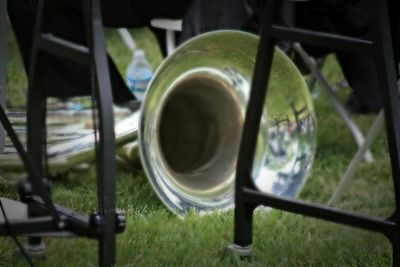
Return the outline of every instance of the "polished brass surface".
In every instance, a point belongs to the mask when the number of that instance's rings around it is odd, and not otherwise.
[[[139,144],[143,166],[154,189],[165,205],[177,214],[182,215],[191,208],[201,213],[230,208],[233,204],[234,181],[236,162],[258,42],[258,38],[250,34],[234,31],[219,31],[201,35],[180,46],[158,69],[150,85],[143,105],[139,130]],[[304,184],[313,159],[316,137],[316,121],[311,99],[306,85],[301,75],[295,66],[285,54],[276,48],[269,87],[258,138],[253,170],[253,183],[261,191],[289,197],[295,197]]]

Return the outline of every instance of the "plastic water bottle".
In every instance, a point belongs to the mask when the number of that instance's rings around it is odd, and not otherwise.
[[[135,50],[133,53],[133,57],[131,62],[128,67],[126,75],[127,84],[130,90],[135,96],[138,100],[143,101],[146,90],[149,83],[153,75],[153,71],[151,66],[147,60],[145,54],[143,50]]]

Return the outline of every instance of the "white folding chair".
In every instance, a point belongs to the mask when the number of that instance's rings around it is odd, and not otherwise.
[[[161,19],[155,19],[151,20],[150,24],[155,28],[162,29],[166,31],[166,45],[168,55],[172,54],[176,47],[175,32],[179,32],[182,31],[182,20],[165,19],[159,18]],[[136,44],[132,36],[126,28],[119,28],[118,31],[123,41],[127,47],[131,50],[136,49]]]
[[[327,80],[323,75],[320,70],[317,64],[315,59],[311,56],[303,49],[299,43],[295,43],[294,48],[295,52],[300,56],[311,72],[313,77],[321,86],[327,94],[330,101],[334,108],[350,131],[356,143],[359,148],[363,145],[365,140],[363,135],[361,131],[355,122],[351,118],[343,105],[340,101],[335,94],[334,90]],[[368,149],[363,156],[366,162],[373,162],[373,158],[371,153]]]
[[[341,178],[339,183],[328,202],[328,205],[334,205],[336,204],[347,187],[353,175],[361,163],[363,159],[369,163],[373,161],[373,159],[369,149],[383,125],[384,123],[384,114],[383,109],[377,116],[369,129],[365,138],[356,123],[352,120],[343,106],[336,96],[332,87],[327,80],[322,74],[314,58],[307,54],[301,46],[301,45],[297,43],[293,45],[296,52],[297,52],[310,70],[314,79],[321,84],[322,87],[328,95],[332,104],[352,134],[358,146],[358,150],[348,165],[344,174]]]
[[[150,22],[150,24],[155,28],[164,29],[166,32],[166,38],[167,54],[170,55],[174,51],[176,47],[175,32],[179,32],[182,31],[182,20],[164,19],[155,19]]]

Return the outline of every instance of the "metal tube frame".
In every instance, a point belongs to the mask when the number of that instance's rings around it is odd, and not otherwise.
[[[349,183],[355,172],[361,163],[363,158],[365,154],[371,146],[376,137],[383,127],[384,125],[384,113],[382,109],[377,116],[369,129],[364,142],[358,150],[349,164],[345,172],[341,178],[339,183],[335,190],[335,191],[327,203],[327,204],[331,206],[336,205],[342,195],[347,188]]]
[[[0,75],[0,104],[4,106],[6,102],[7,82],[6,68],[7,66],[7,8],[7,0],[0,0]],[[0,124],[0,153],[4,152],[5,140],[5,133],[4,128]]]
[[[366,40],[332,34],[301,29],[291,28],[275,25],[276,20],[275,16],[279,0],[268,0],[265,5],[260,32],[261,36],[256,61],[249,103],[247,108],[237,166],[235,195],[234,234],[234,244],[227,247],[228,253],[240,256],[251,256],[253,210],[258,206],[263,205],[294,213],[377,232],[384,234],[391,242],[393,249],[393,266],[400,266],[400,215],[399,211],[400,203],[400,101],[398,97],[396,71],[388,17],[387,0],[369,0],[371,19],[371,36]],[[263,104],[266,94],[275,44],[279,40],[288,40],[316,46],[365,54],[372,56],[377,66],[380,88],[383,96],[386,126],[395,196],[396,207],[393,215],[386,219],[360,215],[327,206],[281,197],[271,194],[259,192],[252,183],[251,174],[257,136],[259,128]]]
[[[363,134],[356,123],[351,119],[348,113],[343,105],[335,94],[333,89],[327,80],[322,74],[314,58],[309,55],[301,46],[298,42],[293,45],[294,50],[297,52],[309,69],[316,82],[320,83],[321,86],[328,96],[328,99],[347,127],[352,135],[354,140],[359,148],[362,146],[365,141]],[[369,163],[373,163],[373,157],[368,147],[363,156],[365,161]]]
[[[4,111],[3,106],[0,106],[0,120],[6,129],[28,172],[27,185],[32,188],[31,192],[22,190],[22,198],[28,206],[28,214],[35,217],[29,217],[26,221],[10,222],[11,225],[0,224],[0,235],[23,235],[36,238],[46,236],[83,236],[97,239],[99,246],[99,266],[115,266],[116,234],[124,229],[125,221],[123,214],[116,212],[116,207],[115,146],[114,125],[112,103],[113,103],[101,13],[99,0],[83,1],[84,21],[86,31],[87,47],[79,45],[55,36],[51,33],[50,28],[53,19],[53,7],[55,0],[40,0],[38,3],[29,79],[27,118],[27,153],[23,148]],[[96,102],[97,112],[99,120],[98,130],[99,140],[96,155],[98,212],[90,215],[80,214],[56,204],[52,201],[45,176],[45,138],[46,133],[45,124],[47,94],[46,89],[47,84],[45,72],[48,67],[47,61],[50,56],[64,57],[90,67],[92,71],[92,93]],[[0,2],[4,6],[5,0]]]

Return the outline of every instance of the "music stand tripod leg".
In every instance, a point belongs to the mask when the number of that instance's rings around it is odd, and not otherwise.
[[[7,0],[0,0],[0,75],[0,102],[3,107],[5,107],[6,100],[7,80],[7,41]],[[3,153],[4,149],[5,141],[5,132],[3,127],[0,123],[0,153]]]
[[[271,30],[270,26],[276,14],[275,8],[278,3],[276,0],[271,0],[266,2],[264,7],[260,34],[260,38],[252,81],[250,97],[246,113],[246,117],[242,134],[238,161],[236,170],[235,193],[234,236],[234,244],[228,246],[225,251],[225,255],[230,256],[237,256],[247,258],[251,257],[252,233],[252,228],[253,212],[256,206],[247,199],[246,192],[242,189],[245,187],[254,188],[250,178],[251,177],[257,137],[262,113],[262,104],[267,93],[268,83],[272,65],[276,41],[268,37]]]

